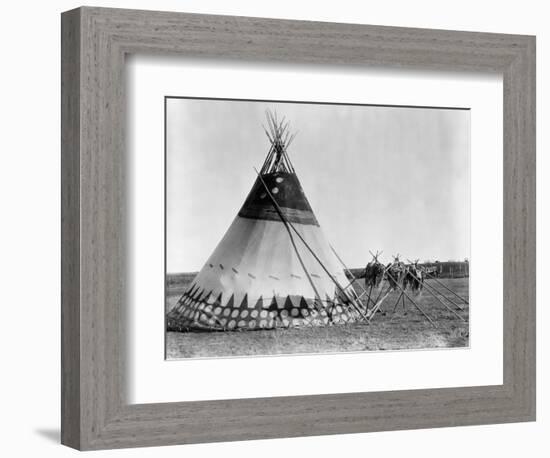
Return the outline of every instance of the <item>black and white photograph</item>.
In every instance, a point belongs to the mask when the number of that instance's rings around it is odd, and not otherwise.
[[[167,96],[165,102],[165,266],[166,360],[178,359],[457,348],[470,347],[470,110],[466,107],[447,107],[346,104],[297,101],[214,99]]]
[[[414,2],[195,0],[95,0],[84,5],[69,0],[33,1],[3,3],[2,140],[2,264],[2,436],[1,457],[74,458],[78,452],[95,452],[90,458],[251,458],[373,456],[417,458],[462,458],[486,452],[499,458],[548,457],[550,357],[550,291],[544,287],[550,268],[550,179],[548,124],[550,120],[550,19],[544,2]]]

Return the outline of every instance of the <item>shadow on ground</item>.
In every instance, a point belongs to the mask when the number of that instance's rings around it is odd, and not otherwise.
[[[52,429],[43,428],[39,429],[36,429],[35,432],[38,435],[52,442],[59,443],[60,443],[60,430],[58,429]]]

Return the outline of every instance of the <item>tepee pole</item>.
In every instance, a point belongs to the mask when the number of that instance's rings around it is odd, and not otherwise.
[[[454,305],[458,310],[463,311],[464,311],[464,307],[457,303],[449,297],[444,294],[444,291],[439,290],[435,287],[431,285],[430,285],[426,282],[424,282],[424,286],[428,286],[430,288],[445,299],[448,302]]]
[[[378,300],[379,300],[382,294],[383,289],[382,282],[384,281],[384,277],[389,269],[396,263],[392,263],[385,267],[384,268],[382,275],[382,279],[379,286],[379,292],[374,302],[375,306],[378,304]],[[372,298],[371,301],[372,303]]]
[[[259,173],[256,169],[254,169],[262,183],[273,204],[286,227],[288,224],[294,231],[326,273],[333,282],[340,290],[345,297],[349,300],[352,305],[356,310],[364,319],[368,321],[368,319],[360,308],[355,303],[352,297],[348,296],[346,292],[338,282],[327,269],[322,262],[311,248],[303,238],[299,232],[284,216],[282,210],[271,193],[265,182]],[[309,274],[304,265],[304,269],[309,278]]]
[[[381,300],[380,298],[383,293],[383,289],[382,282],[384,281],[384,277],[388,274],[389,269],[395,265],[395,261],[386,266],[383,271],[382,276],[379,293],[374,301],[375,305],[371,311],[369,322],[374,317],[376,313],[381,307],[382,303],[386,298],[393,288],[389,285]]]
[[[415,301],[411,299],[411,298],[405,291],[398,283],[388,271],[387,275],[394,281],[396,285],[409,301],[421,312],[434,327],[437,328],[436,324],[433,321],[418,305]]]
[[[280,217],[287,231],[293,247],[298,259],[305,274],[309,281],[316,296],[321,303],[323,301],[309,273],[298,250],[293,236],[288,226],[289,224],[285,219],[280,209],[276,207],[276,210]],[[269,194],[272,199],[273,199],[263,179],[256,169],[254,169],[258,175],[259,178]],[[323,309],[316,309],[321,313]]]
[[[331,250],[344,269],[347,271],[352,278],[353,281],[357,281],[357,279],[352,272],[346,265],[336,251],[333,246],[329,243],[329,246]],[[363,291],[366,294],[366,290],[360,285],[359,285]],[[347,288],[351,285],[349,285],[345,287]]]
[[[380,295],[382,295],[382,291],[380,291],[380,293],[377,299],[376,304],[371,310],[370,313],[368,321],[370,322],[382,305],[382,304],[388,296],[390,294],[392,287],[388,286],[382,298],[380,298]]]
[[[373,302],[375,305],[375,307],[377,303],[378,305],[378,301],[382,295],[383,288],[382,283],[382,281],[379,287],[379,291],[376,298]],[[382,280],[383,282],[383,279]],[[372,302],[372,299],[371,300]]]
[[[422,285],[427,288],[428,292],[439,302],[452,313],[456,316],[463,321],[465,321],[466,320],[453,310],[447,305],[433,292],[431,287],[425,283]],[[421,281],[416,275],[409,271],[409,272],[413,277],[419,281]]]
[[[428,273],[425,274],[428,276],[441,286],[450,292],[468,305],[470,303],[465,299],[463,298],[446,286],[432,275]]]
[[[333,253],[338,260],[346,271],[348,271],[350,276],[351,274],[352,280],[345,288],[346,289],[350,287],[348,286],[352,286],[352,290],[355,283],[355,282],[358,284],[363,291],[359,297],[358,295],[358,299],[360,299],[363,295],[368,294],[366,290],[360,283],[351,271],[346,265],[331,244],[328,245],[331,249]],[[367,299],[367,309],[368,307],[368,302],[371,301],[370,296]]]
[[[411,272],[410,272],[412,276],[413,276],[426,287],[432,290],[436,293],[440,295],[447,301],[454,305],[458,309],[462,311],[464,310],[464,308],[445,295],[434,287],[430,285],[429,286],[427,282],[424,282]],[[419,262],[413,262],[409,260],[408,259],[409,263],[416,265]],[[423,268],[420,269],[423,271],[427,274]]]
[[[400,301],[403,296],[403,292],[402,294],[401,292],[396,302],[395,303],[392,311],[392,315],[390,321],[392,321],[395,315],[396,311],[397,308]]]
[[[373,305],[376,306],[376,301],[373,301],[372,301],[371,296],[372,291],[375,284],[371,282],[368,294],[367,309],[368,311],[368,303],[373,302]],[[373,258],[372,262],[376,264],[383,265],[378,261],[378,257],[383,253],[383,251],[379,253],[378,250],[376,255],[374,255],[369,249],[369,252]],[[377,297],[377,301],[381,293],[381,286],[380,284],[383,280],[383,276],[384,276],[386,270],[384,269],[382,273],[382,277],[379,283],[380,287],[380,291]],[[365,281],[367,272],[365,267]]]

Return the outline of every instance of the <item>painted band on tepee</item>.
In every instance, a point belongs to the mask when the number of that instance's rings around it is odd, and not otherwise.
[[[224,236],[194,280],[167,317],[167,329],[180,331],[205,330],[220,331],[270,329],[284,327],[321,326],[359,321],[365,318],[352,287],[348,289],[348,282],[343,267],[326,239],[304,192],[288,155],[288,149],[295,136],[289,129],[289,123],[267,111],[268,128],[264,130],[270,142],[270,149],[246,200]]]

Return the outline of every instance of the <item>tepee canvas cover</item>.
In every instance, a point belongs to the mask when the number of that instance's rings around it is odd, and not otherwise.
[[[349,283],[343,269],[325,237],[307,199],[285,151],[292,139],[287,132],[288,124],[278,123],[273,115],[268,115],[271,135],[266,131],[272,144],[264,165],[242,207],[226,233],[197,276],[167,317],[168,330],[249,330],[318,325],[341,324],[356,320],[360,315],[350,302]]]

